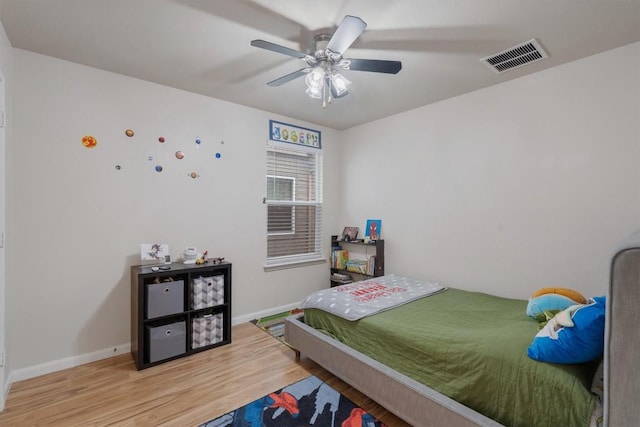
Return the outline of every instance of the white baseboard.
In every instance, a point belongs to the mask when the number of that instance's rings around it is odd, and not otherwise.
[[[298,301],[297,303],[293,303],[253,313],[246,315],[236,317],[232,319],[232,325],[234,325],[246,322],[263,317],[269,316],[274,314],[281,313],[286,311],[295,309],[300,306]]]
[[[20,381],[78,366],[84,364],[131,352],[130,342],[118,346],[97,351],[69,357],[29,367],[14,370],[9,374],[8,379],[4,386],[5,393],[3,397],[6,399],[6,397],[13,382]],[[298,307],[299,303],[294,303],[285,305],[254,313],[232,318],[232,325],[248,322],[254,319],[271,315],[294,309]]]
[[[11,372],[12,382],[25,380],[50,373],[78,366],[84,364],[112,357],[123,354],[130,353],[131,350],[130,343],[124,344],[93,352],[65,358],[25,368],[17,369]]]

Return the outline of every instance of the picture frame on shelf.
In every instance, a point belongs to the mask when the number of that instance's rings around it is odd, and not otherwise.
[[[140,245],[140,255],[141,261],[157,261],[164,262],[166,256],[170,255],[169,252],[169,245],[161,243],[144,243]]]
[[[365,237],[370,241],[375,241],[380,239],[381,231],[381,219],[368,219],[366,223],[365,233]]]
[[[348,226],[349,227],[345,227],[342,233],[342,237],[343,241],[355,241],[357,238],[358,233],[360,228],[356,227],[352,227]]]

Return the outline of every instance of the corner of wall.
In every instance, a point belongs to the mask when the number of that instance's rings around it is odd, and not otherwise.
[[[13,49],[1,22],[0,24],[0,112],[3,116],[0,131],[0,229],[1,236],[0,253],[0,354],[2,354],[2,364],[0,364],[0,411],[4,409],[5,402],[11,383],[11,378],[8,374],[6,343],[7,330],[6,277],[6,256],[5,245],[6,215],[7,211],[5,201],[7,174],[5,166],[6,151],[5,147],[9,132],[5,121],[7,105],[11,104],[5,94],[9,89],[8,78],[10,82],[13,66]]]
[[[9,374],[2,384],[0,384],[2,386],[0,392],[1,390],[0,397],[0,413],[4,410],[7,397],[8,397],[10,390],[11,387],[13,383],[13,377],[10,372]]]

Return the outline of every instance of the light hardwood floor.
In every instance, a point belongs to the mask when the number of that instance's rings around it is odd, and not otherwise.
[[[131,355],[127,354],[15,383],[11,387],[4,411],[0,415],[0,426],[194,426],[207,421],[312,374],[317,376],[390,427],[409,425],[303,356],[300,362],[296,362],[293,351],[252,324],[245,323],[232,327],[232,344],[216,348],[140,371],[136,370]]]

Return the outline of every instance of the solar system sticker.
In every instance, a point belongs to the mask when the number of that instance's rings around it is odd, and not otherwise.
[[[84,147],[89,148],[93,148],[97,146],[97,140],[95,137],[88,135],[87,135],[82,138],[82,143]]]
[[[273,141],[277,141],[321,149],[321,132],[319,131],[270,120],[269,123],[269,139]]]
[[[153,170],[159,175],[166,174],[171,169],[168,158],[173,157],[182,163],[186,162],[187,155],[184,151],[180,150],[173,152],[169,147],[173,145],[171,139],[164,136],[158,136],[152,138],[169,149],[174,155],[166,153],[147,153],[146,158]],[[310,142],[317,139],[319,144],[319,132],[298,127],[286,125],[290,127],[284,129],[285,135],[296,135],[294,139],[301,143],[308,133]],[[98,146],[98,141],[96,137],[87,133],[81,139],[82,146],[88,149],[92,149]],[[220,147],[213,147],[213,149],[208,149],[207,156],[212,161],[218,161],[222,158],[223,153],[216,150]],[[205,139],[195,135],[191,141],[195,142],[196,148],[208,145]],[[128,128],[123,131],[127,138],[133,138],[135,134],[134,129]],[[201,177],[199,172],[193,170],[186,175],[194,180]],[[114,165],[115,171],[122,171],[124,167],[123,163],[117,162]],[[222,146],[226,143],[223,139],[218,142]],[[314,131],[316,133],[316,137],[311,136]],[[302,134],[304,129],[307,134]],[[145,138],[142,142],[146,142]],[[307,143],[304,145],[311,145]]]

